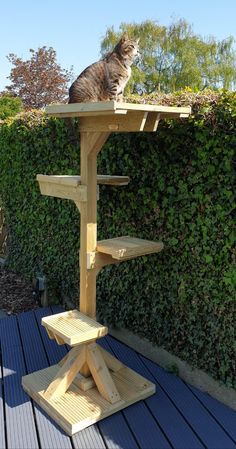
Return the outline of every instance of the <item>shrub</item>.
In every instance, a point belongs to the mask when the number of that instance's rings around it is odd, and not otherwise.
[[[15,116],[18,113],[23,109],[23,105],[21,99],[16,97],[12,97],[11,95],[7,94],[2,94],[4,95],[0,95],[0,120],[4,120],[9,117]]]
[[[176,105],[192,103],[193,115],[187,120],[161,122],[157,133],[132,133],[112,135],[98,157],[99,173],[130,175],[131,181],[128,186],[119,188],[104,186],[100,187],[100,199],[98,205],[98,239],[127,235],[154,240],[163,240],[165,247],[160,254],[147,256],[118,265],[105,267],[98,276],[97,291],[97,301],[99,314],[105,322],[126,327],[194,365],[209,372],[215,378],[235,387],[235,360],[236,350],[234,329],[236,316],[235,297],[235,239],[233,233],[233,212],[235,207],[233,157],[236,144],[235,132],[236,98],[235,93],[212,93],[196,94],[186,92],[170,96],[137,98],[131,97],[129,101],[144,101]],[[69,144],[66,128],[62,120],[46,117],[40,112],[32,111],[6,123],[0,129],[0,186],[10,232],[10,250],[8,266],[22,272],[30,278],[35,272],[42,272],[47,276],[52,302],[62,302],[65,297],[75,299],[78,295],[79,263],[79,214],[74,204],[68,201],[41,196],[35,179],[37,173],[60,174],[79,174],[79,148]]]

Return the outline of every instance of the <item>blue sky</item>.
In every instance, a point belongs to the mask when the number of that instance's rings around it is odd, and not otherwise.
[[[236,39],[236,0],[115,0],[66,0],[0,0],[1,25],[0,30],[0,91],[10,82],[5,78],[10,74],[11,66],[6,57],[11,52],[24,59],[28,59],[30,48],[36,49],[42,45],[51,46],[57,51],[57,59],[63,68],[68,69],[73,65],[76,76],[89,64],[100,58],[100,42],[108,27],[113,25],[117,31],[121,22],[134,22],[139,23],[147,19],[158,21],[162,25],[169,25],[173,19],[185,18],[192,25],[195,32],[204,37],[212,35],[221,40],[231,35]]]

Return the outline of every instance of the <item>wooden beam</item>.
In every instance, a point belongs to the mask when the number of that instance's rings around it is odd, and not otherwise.
[[[107,132],[130,132],[143,131],[146,121],[149,112],[141,111],[134,111],[131,113],[127,112],[129,113],[125,116],[115,115],[110,116],[86,117],[81,117],[80,122],[80,131],[85,132],[98,132],[102,133]]]
[[[95,343],[87,345],[87,362],[92,375],[96,385],[101,395],[108,401],[113,404],[120,400],[120,396],[115,385],[102,356],[97,344]]]
[[[146,132],[155,132],[157,129],[161,116],[161,114],[159,113],[153,112],[149,112],[148,115],[143,131]]]
[[[77,373],[84,364],[86,360],[86,354],[85,347],[86,346],[83,345],[72,348],[69,354],[61,368],[59,370],[55,377],[48,387],[44,393],[44,397],[47,399],[52,399],[60,396],[64,394],[67,390],[73,381],[77,374]]]

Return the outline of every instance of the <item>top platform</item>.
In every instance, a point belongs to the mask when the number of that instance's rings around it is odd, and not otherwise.
[[[102,133],[121,132],[135,132],[139,131],[150,132],[156,132],[160,119],[172,118],[170,119],[188,118],[191,112],[191,107],[177,107],[148,104],[126,103],[111,101],[105,102],[76,103],[72,104],[53,104],[46,107],[46,113],[51,116],[64,118],[67,117],[79,117],[79,128],[80,132],[98,132]]]
[[[62,104],[54,104],[47,106],[45,111],[49,115],[59,117],[82,117],[106,115],[113,115],[120,114],[125,115],[129,112],[130,113],[141,112],[148,112],[160,113],[161,118],[165,118],[188,117],[191,113],[191,107],[176,107],[150,104],[128,103],[112,101],[108,101],[106,102],[90,102],[84,103]]]

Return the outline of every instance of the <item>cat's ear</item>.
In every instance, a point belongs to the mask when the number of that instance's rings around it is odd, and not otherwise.
[[[135,39],[136,43],[138,44],[140,40],[140,38],[136,38],[138,39]]]
[[[123,42],[129,39],[128,33],[127,32],[123,32],[125,33],[122,35],[121,41]]]

